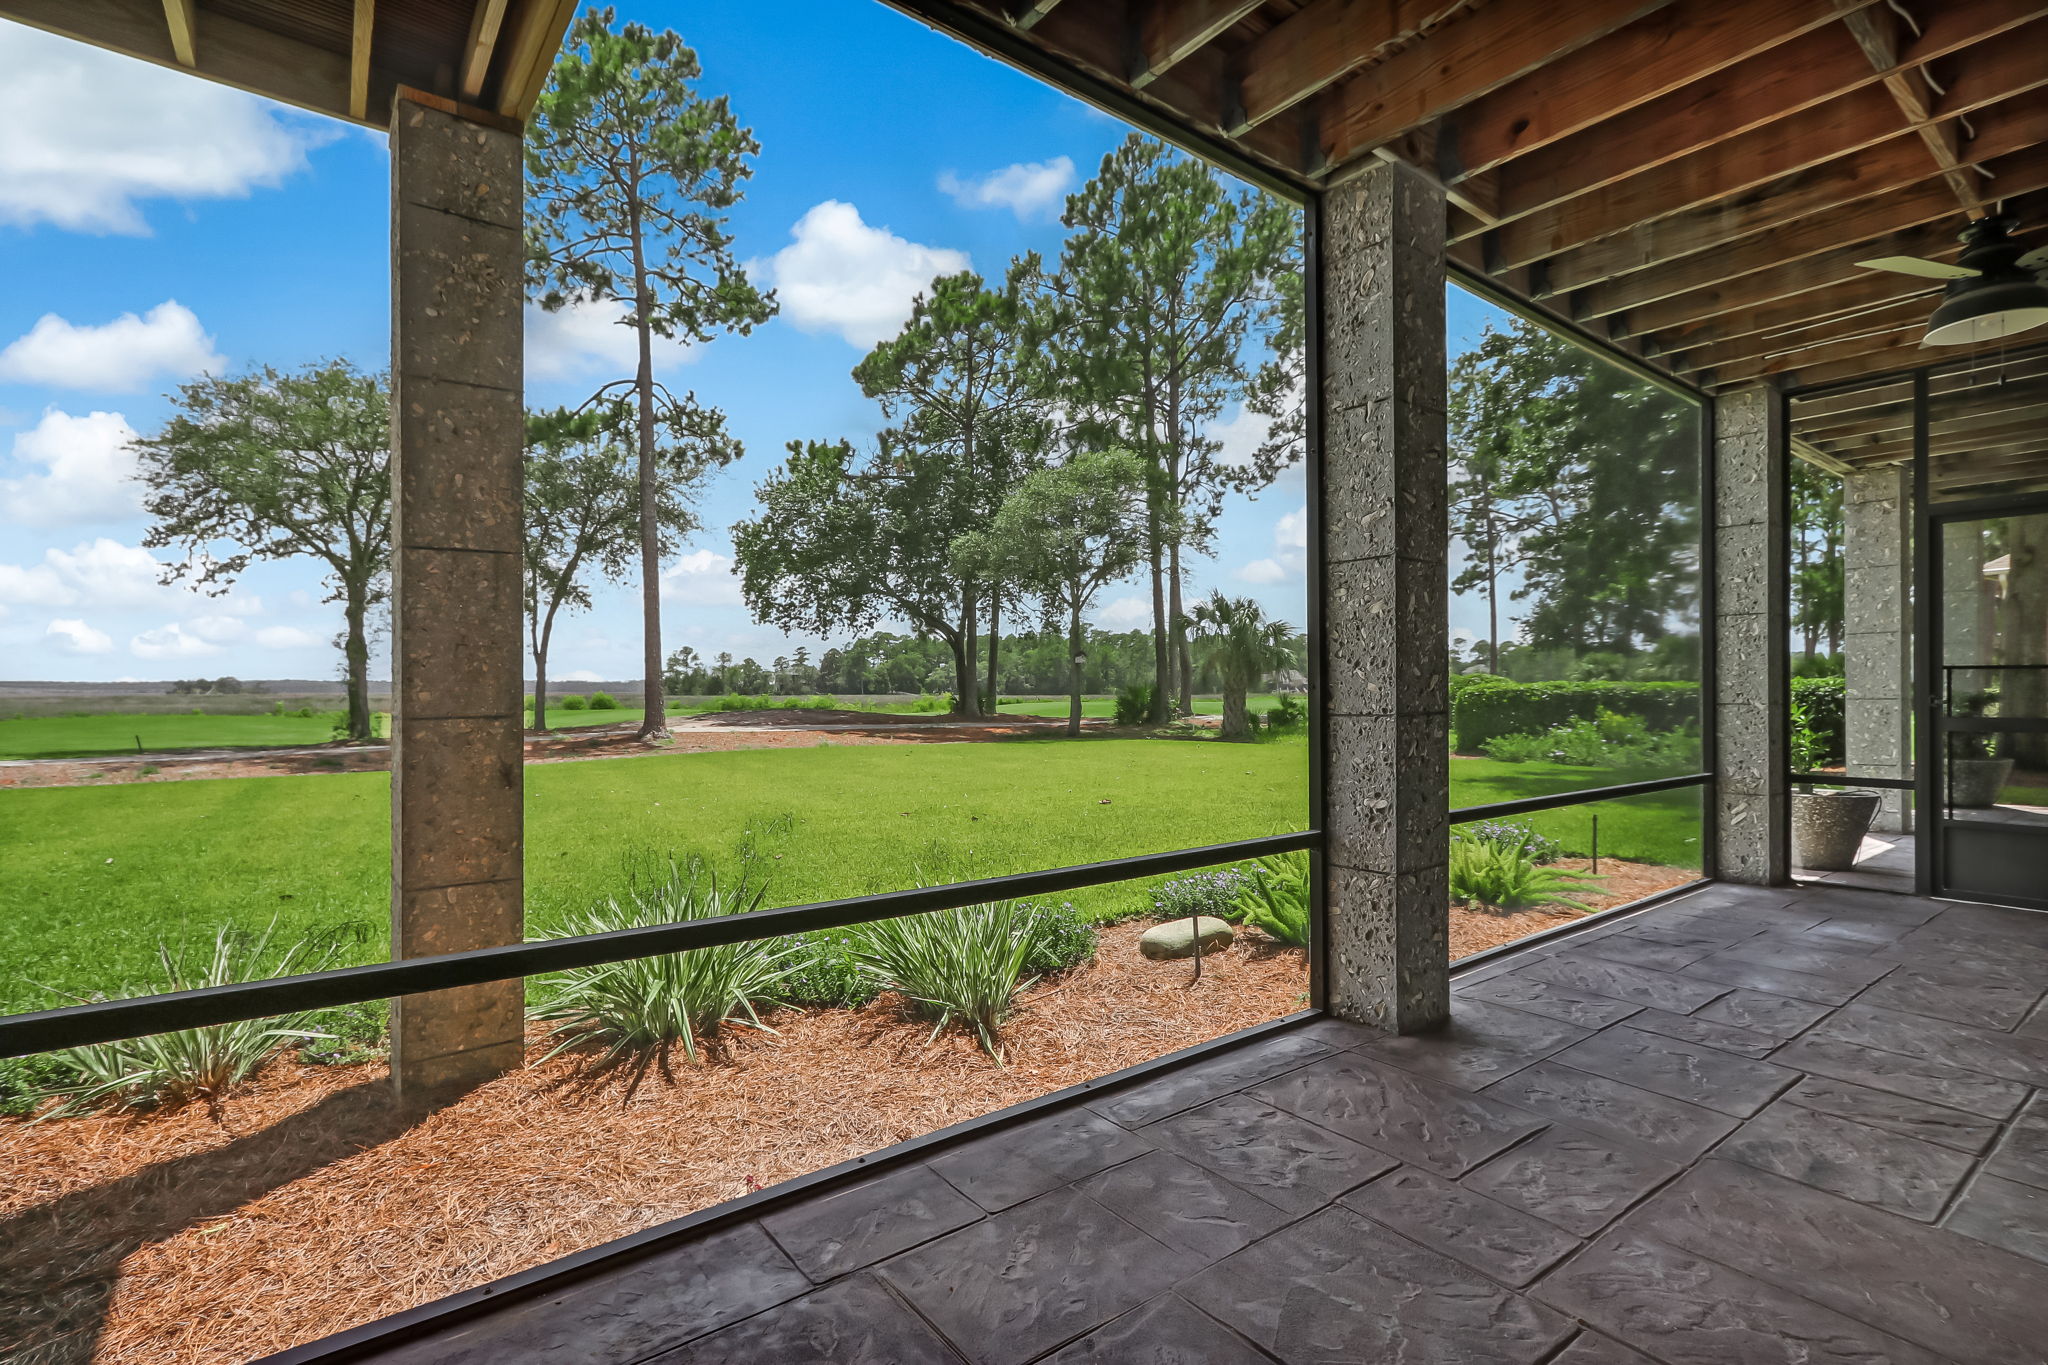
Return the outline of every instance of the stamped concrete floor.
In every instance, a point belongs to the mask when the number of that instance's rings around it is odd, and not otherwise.
[[[1453,1027],[1440,1037],[1391,1038],[1323,1019],[1022,1124],[986,1132],[876,1178],[783,1208],[381,1357],[390,1362],[791,1363],[1270,1363],[1797,1365],[2040,1364],[2048,1342],[2048,915],[1835,888],[1765,891],[1719,886],[1458,976]]]

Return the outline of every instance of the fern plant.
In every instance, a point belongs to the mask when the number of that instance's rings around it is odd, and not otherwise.
[[[1586,914],[1595,908],[1573,898],[1573,894],[1597,893],[1606,879],[1537,863],[1531,855],[1528,838],[1517,839],[1453,840],[1450,845],[1449,871],[1450,895],[1455,900],[1501,910],[1517,910],[1543,904],[1562,904]]]
[[[1310,924],[1310,890],[1308,854],[1304,851],[1263,857],[1246,872],[1244,885],[1235,899],[1232,918],[1257,929],[1283,944],[1304,949],[1309,946]]]
[[[796,937],[727,944],[565,971],[550,983],[547,1000],[532,1016],[547,1023],[556,1042],[548,1057],[576,1048],[603,1047],[603,1064],[631,1054],[643,1065],[664,1059],[678,1043],[691,1061],[698,1060],[700,1043],[730,1022],[772,1033],[757,1007],[781,1002],[808,946]],[[695,864],[685,869],[670,865],[661,880],[634,884],[624,898],[613,897],[563,922],[562,935],[583,935],[693,921],[751,912],[759,907],[764,893],[741,884],[730,892]]]

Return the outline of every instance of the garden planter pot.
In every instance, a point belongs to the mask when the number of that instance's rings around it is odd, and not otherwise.
[[[1791,820],[1794,864],[1801,868],[1824,871],[1845,870],[1853,867],[1862,840],[1868,831],[1881,803],[1878,793],[1868,791],[1852,790],[1837,792],[1796,792],[1791,795]]]
[[[2015,761],[2010,758],[1952,758],[1949,765],[1949,803],[1956,807],[1982,809],[1995,805],[2000,791],[2011,774]]]

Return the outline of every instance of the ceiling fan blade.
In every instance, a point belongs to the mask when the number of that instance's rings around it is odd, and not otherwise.
[[[2030,251],[2019,257],[2015,264],[2020,268],[2034,270],[2048,268],[2048,246],[2043,246]]]
[[[1981,274],[1977,269],[1905,256],[1890,256],[1855,262],[1860,267],[1940,280],[1970,278]]]

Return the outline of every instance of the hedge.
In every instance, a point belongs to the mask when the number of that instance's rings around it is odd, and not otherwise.
[[[1517,683],[1496,680],[1489,684],[1456,687],[1452,699],[1452,724],[1461,751],[1476,752],[1493,737],[1519,733],[1538,734],[1582,719],[1591,720],[1602,708],[1639,718],[1651,730],[1668,730],[1699,722],[1699,685],[1694,682],[1628,682],[1606,681]]]
[[[1840,676],[1791,679],[1791,693],[1795,704],[1803,701],[1821,748],[1823,767],[1844,764],[1846,752],[1845,717],[1845,679]]]

